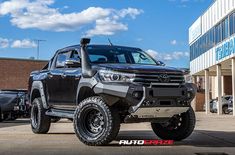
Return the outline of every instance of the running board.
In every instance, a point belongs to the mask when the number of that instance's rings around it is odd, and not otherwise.
[[[50,110],[46,111],[46,115],[56,117],[65,118],[69,118],[73,119],[74,117],[74,111],[72,110],[67,110],[53,109],[48,109]]]

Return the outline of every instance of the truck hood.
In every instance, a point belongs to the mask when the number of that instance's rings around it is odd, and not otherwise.
[[[183,71],[180,70],[173,67],[160,66],[154,65],[149,65],[131,64],[100,64],[95,67],[98,67],[99,69],[104,68],[102,69],[107,69],[116,71],[132,73],[168,73],[179,74],[183,74]]]

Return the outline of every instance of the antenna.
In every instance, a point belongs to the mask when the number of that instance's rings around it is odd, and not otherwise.
[[[110,46],[114,46],[113,45],[110,39],[108,37],[108,39]]]
[[[35,39],[33,40],[37,42],[37,59],[39,59],[39,53],[40,51],[39,50],[40,46],[40,42],[46,41],[47,40]]]

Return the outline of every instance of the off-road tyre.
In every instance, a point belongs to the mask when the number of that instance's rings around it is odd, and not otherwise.
[[[106,145],[116,138],[120,128],[120,117],[117,110],[113,107],[109,107],[105,102],[102,97],[98,96],[93,96],[95,97],[90,97],[84,100],[80,103],[79,104],[75,111],[73,124],[74,122],[74,128],[76,135],[79,139],[82,142],[87,145],[94,146]]]
[[[32,103],[31,112],[31,119],[30,119],[32,131],[36,134],[45,134],[49,131],[50,127],[51,121],[50,117],[45,114],[46,110],[46,109],[43,108],[43,104],[41,98],[35,98]]]
[[[191,134],[193,131],[194,130],[196,121],[195,114],[192,108],[190,107],[188,111],[184,113],[177,115],[176,115],[171,118],[169,122],[165,123],[151,123],[151,125],[152,129],[157,136],[162,139],[167,140],[172,140],[179,141],[184,139],[191,135]]]

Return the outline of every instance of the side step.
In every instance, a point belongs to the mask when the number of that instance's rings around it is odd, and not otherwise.
[[[54,109],[48,109],[50,110],[46,111],[46,115],[56,117],[65,118],[69,118],[73,119],[74,115],[74,112],[76,111],[72,110],[68,110]]]

